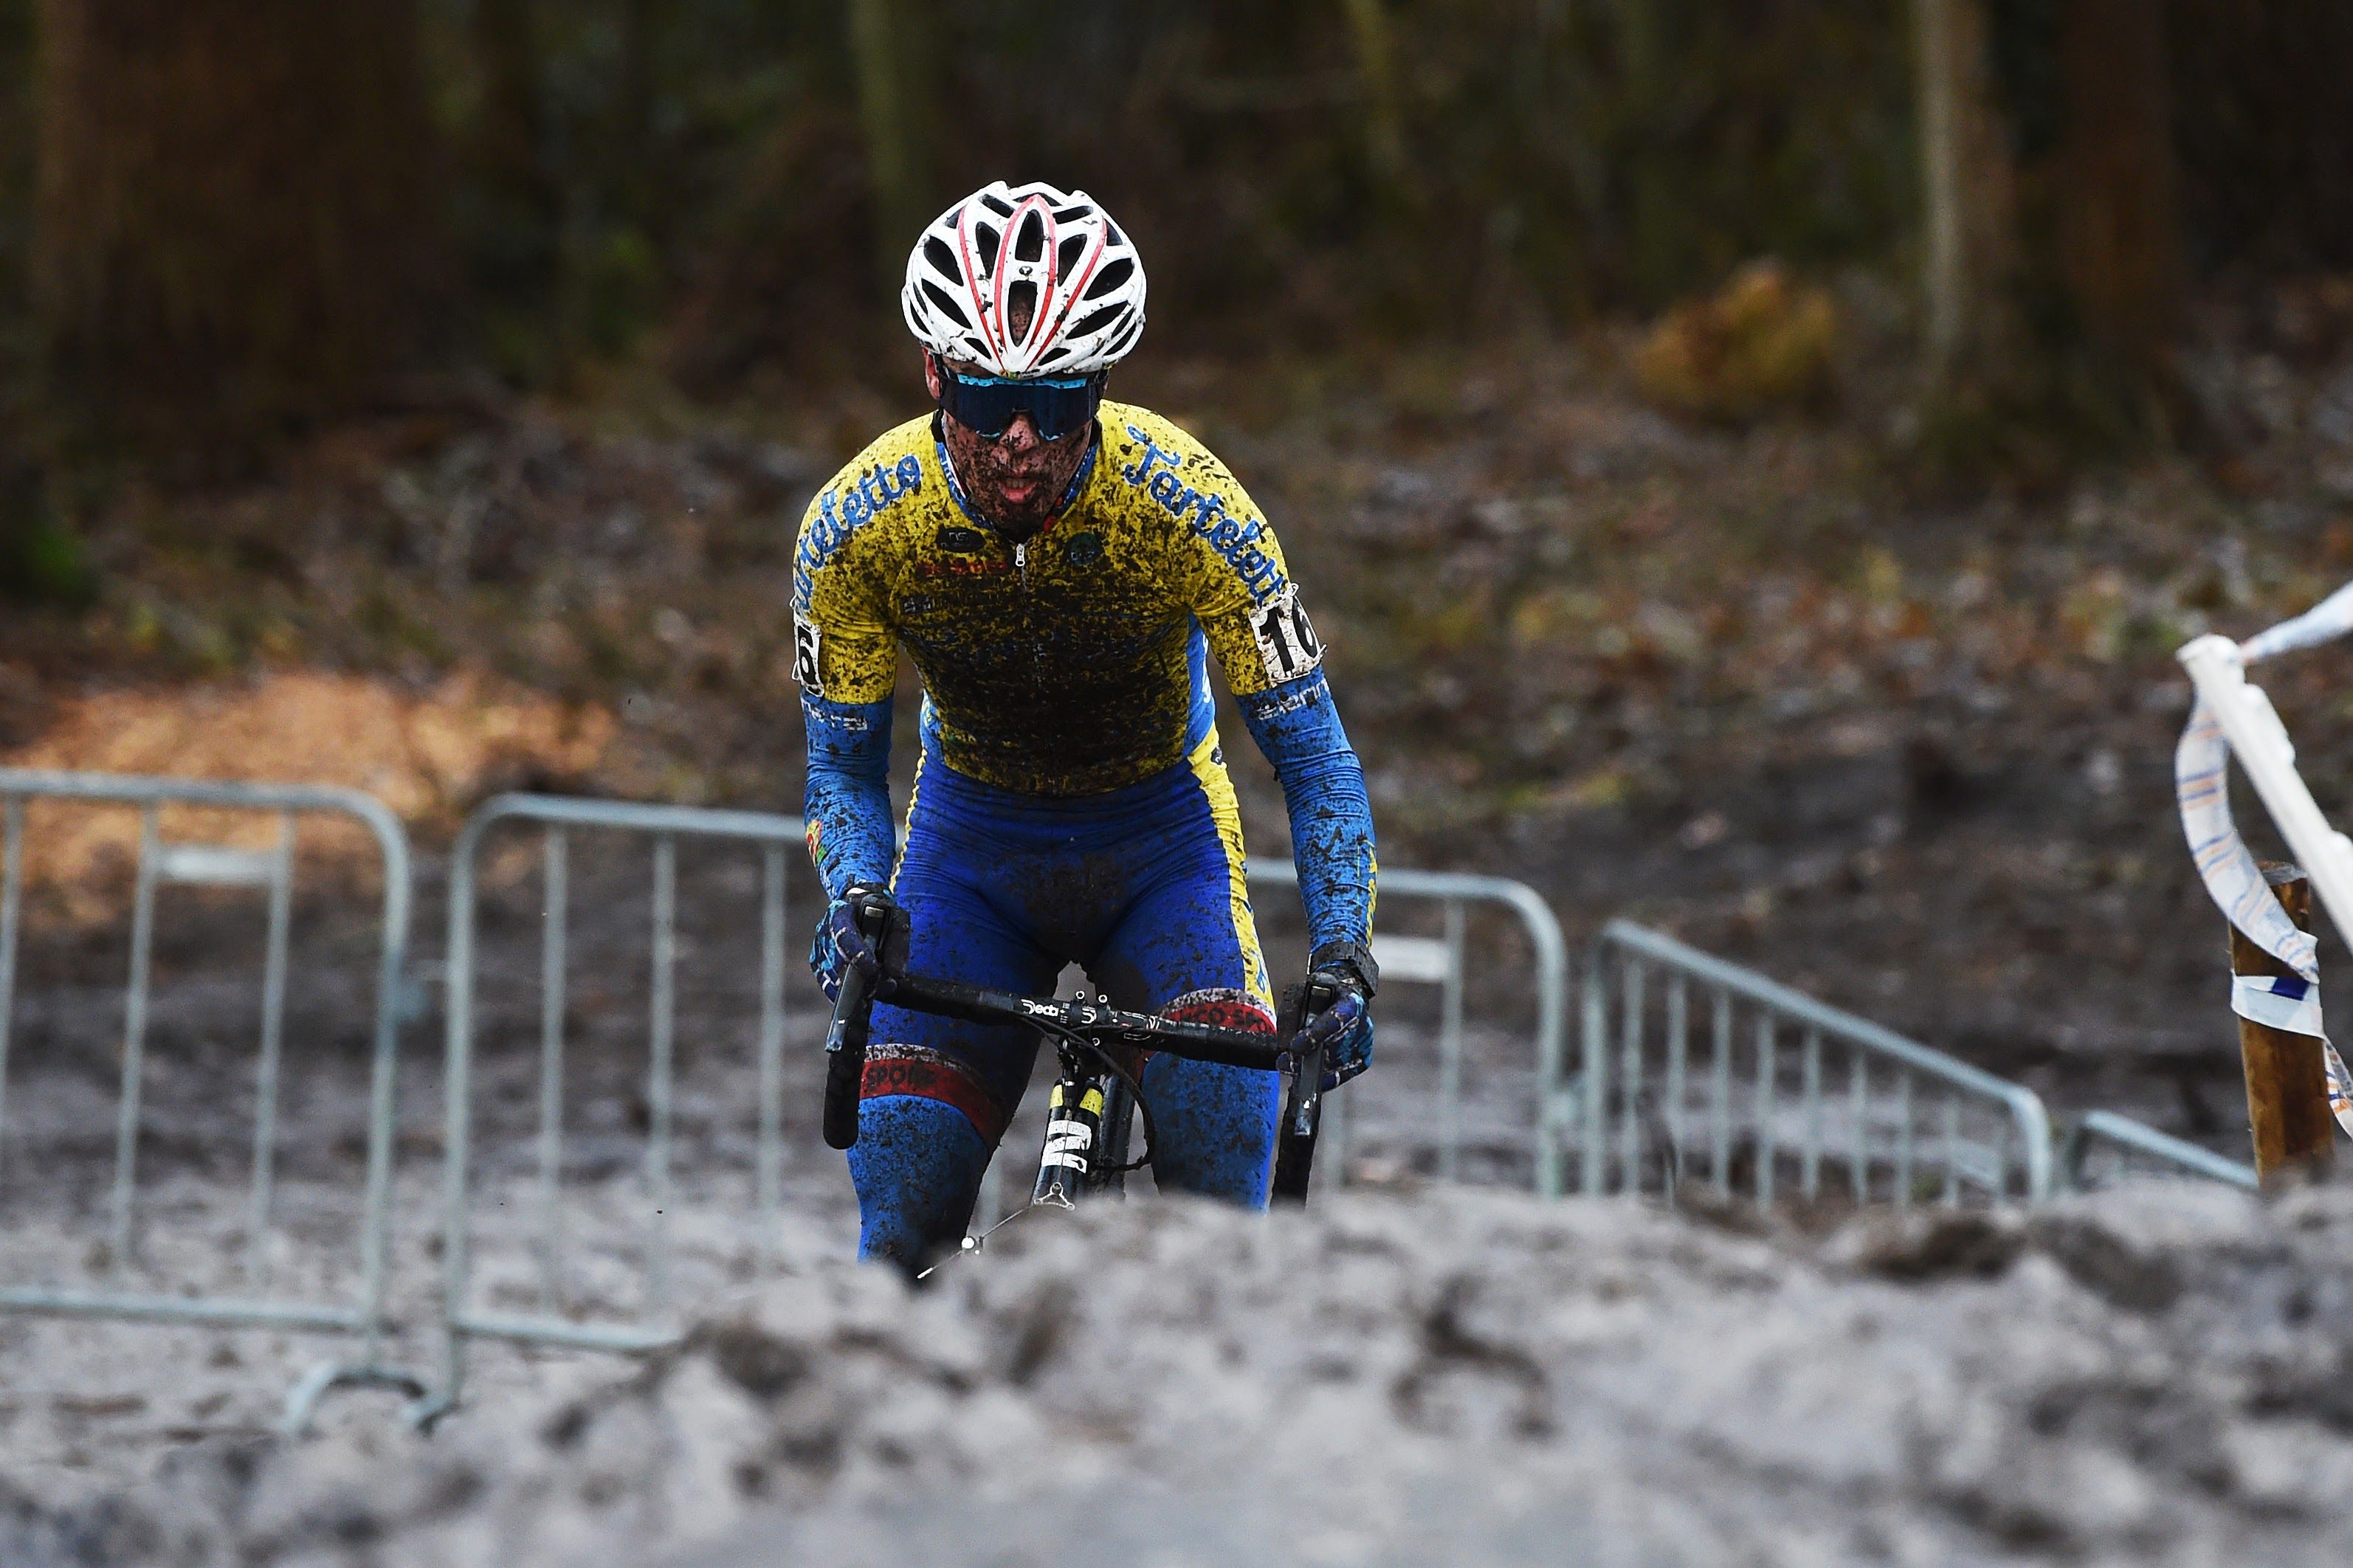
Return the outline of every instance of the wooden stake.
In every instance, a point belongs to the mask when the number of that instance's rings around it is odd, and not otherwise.
[[[2327,1164],[2333,1152],[2334,1127],[2327,1102],[2321,1039],[2275,1029],[2242,1017],[2238,1019],[2256,1170],[2267,1183],[2290,1168]],[[2302,870],[2291,865],[2266,862],[2261,868],[2288,915],[2301,930],[2311,930],[2311,888]],[[2233,974],[2283,976],[2294,972],[2232,927],[2229,933]]]

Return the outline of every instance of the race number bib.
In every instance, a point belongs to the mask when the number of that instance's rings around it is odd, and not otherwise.
[[[1299,599],[1297,584],[1287,584],[1275,598],[1251,611],[1251,626],[1271,686],[1293,680],[1319,668],[1324,649]]]
[[[794,678],[797,683],[813,695],[821,697],[823,693],[819,664],[820,629],[814,624],[797,618],[794,624]]]

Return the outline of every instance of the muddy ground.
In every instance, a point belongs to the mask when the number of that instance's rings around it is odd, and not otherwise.
[[[416,1564],[1037,1563],[1083,1551],[1154,1563],[1706,1564],[2334,1562],[2353,1543],[2344,1319],[2353,1281],[2353,1194],[2316,1190],[2268,1205],[2211,1188],[2112,1194],[2020,1218],[1881,1215],[1820,1237],[1746,1215],[1678,1216],[1615,1200],[1553,1205],[1461,1189],[1341,1197],[1310,1216],[1259,1219],[1188,1203],[1137,1203],[1025,1231],[913,1297],[888,1272],[805,1260],[769,1284],[702,1297],[685,1346],[635,1370],[576,1359],[491,1391],[426,1442],[388,1421],[351,1422],[311,1442],[214,1436],[185,1444],[147,1486],[78,1501],[16,1485],[0,1525],[12,1564]]]

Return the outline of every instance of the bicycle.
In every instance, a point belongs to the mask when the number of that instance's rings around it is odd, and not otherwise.
[[[1120,1054],[1147,1050],[1190,1059],[1288,1074],[1271,1186],[1272,1201],[1299,1206],[1305,1201],[1320,1125],[1324,1046],[1304,1035],[1319,999],[1300,990],[1287,996],[1273,1036],[1116,1009],[1104,997],[1034,998],[924,975],[870,975],[854,968],[844,975],[827,1037],[823,1131],[828,1146],[844,1151],[855,1146],[869,1018],[874,1001],[976,1023],[1031,1026],[1055,1043],[1059,1066],[1031,1199],[1017,1215],[1041,1206],[1071,1208],[1090,1196],[1123,1193],[1126,1174],[1149,1163],[1155,1139],[1150,1109],[1135,1073]],[[1143,1120],[1146,1146],[1142,1157],[1127,1159],[1133,1118]],[[965,1238],[965,1251],[976,1250],[985,1234]]]

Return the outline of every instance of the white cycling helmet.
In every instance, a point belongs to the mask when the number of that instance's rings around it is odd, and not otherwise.
[[[977,364],[994,375],[1010,378],[1092,375],[1118,362],[1135,345],[1145,322],[1145,279],[1141,261],[1128,237],[1085,192],[1066,193],[1040,182],[1012,188],[998,180],[955,204],[925,229],[910,256],[902,295],[903,318],[913,335],[934,353]]]

